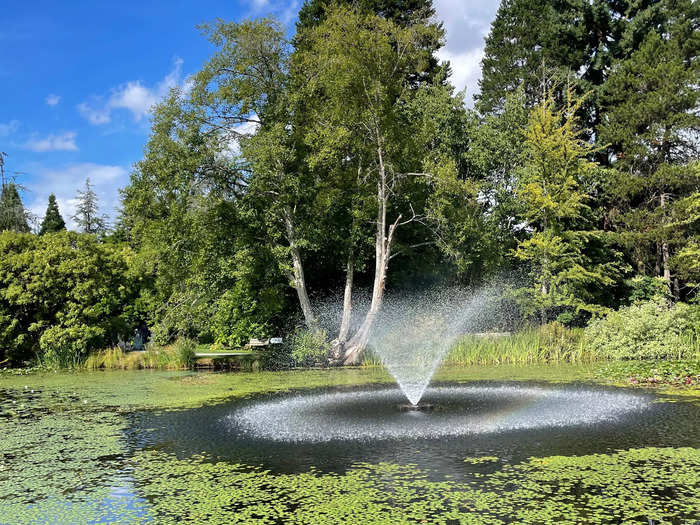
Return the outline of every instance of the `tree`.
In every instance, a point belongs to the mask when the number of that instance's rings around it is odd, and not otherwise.
[[[408,27],[412,25],[419,25],[432,26],[436,31],[423,34],[420,45],[425,55],[425,61],[420,65],[420,69],[408,72],[408,78],[413,84],[424,83],[445,82],[449,75],[447,64],[440,64],[436,56],[437,51],[444,45],[442,38],[442,24],[435,22],[435,11],[432,0],[306,0],[298,13],[297,32],[294,42],[296,50],[304,49],[304,34],[307,30],[318,26],[324,22],[330,12],[337,7],[347,7],[365,15],[374,15],[389,20],[402,27]]]
[[[589,160],[594,150],[582,137],[576,113],[583,101],[575,97],[573,89],[568,87],[565,105],[558,110],[551,90],[532,111],[525,135],[525,160],[517,181],[516,194],[522,205],[523,216],[531,233],[528,238],[520,241],[514,253],[516,258],[531,265],[532,285],[518,290],[527,300],[526,304],[539,310],[542,322],[547,322],[552,313],[601,311],[600,307],[590,302],[591,294],[587,288],[611,286],[619,276],[620,266],[614,258],[603,263],[596,263],[591,257],[591,245],[601,234],[591,229],[586,217],[591,190],[601,169],[597,164]]]
[[[477,107],[484,114],[503,111],[507,94],[521,88],[529,106],[534,105],[542,93],[542,70],[543,64],[559,75],[578,70],[585,61],[586,49],[585,6],[589,2],[553,0],[504,0],[500,5],[486,41]]]
[[[65,223],[59,211],[55,195],[51,193],[48,200],[48,204],[46,212],[40,228],[39,235],[61,231],[66,229]]]
[[[164,344],[181,335],[231,345],[241,345],[251,338],[274,335],[288,301],[283,280],[266,245],[254,237],[255,229],[245,215],[239,199],[242,194],[240,173],[229,152],[230,143],[201,124],[208,118],[202,105],[191,103],[179,90],[173,90],[168,97],[154,108],[152,131],[145,148],[144,158],[136,164],[128,185],[122,192],[123,209],[118,223],[129,243],[137,250],[134,265],[142,279],[140,306],[150,320],[154,340]]]
[[[332,0],[306,0],[298,13],[297,31],[300,33],[307,29],[317,26],[325,20],[328,11],[336,6],[342,6],[351,7],[365,13],[375,14],[405,26],[418,22],[427,24],[435,14],[432,0],[347,0],[340,2]]]
[[[600,138],[610,143],[610,153],[618,176],[610,186],[616,203],[615,224],[634,249],[633,254],[638,271],[643,274],[651,271],[668,282],[678,298],[681,284],[673,277],[672,259],[675,253],[687,243],[688,235],[693,233],[694,224],[680,217],[692,217],[692,195],[700,190],[700,181],[697,160],[700,149],[700,117],[697,110],[700,100],[697,87],[700,80],[700,65],[695,58],[700,45],[697,29],[684,17],[680,17],[664,37],[655,32],[647,35],[638,50],[627,59],[616,63],[605,88],[605,119]]]
[[[562,81],[573,76],[577,81],[577,96],[587,94],[586,100],[579,111],[589,139],[598,139],[602,117],[601,107],[604,87],[614,63],[629,58],[639,47],[649,33],[655,32],[662,36],[680,19],[697,28],[697,3],[690,0],[505,0],[500,6],[486,41],[477,107],[484,114],[503,111],[506,94],[522,87],[529,108],[538,102],[543,76],[556,76]],[[556,93],[559,102],[563,101],[564,92]],[[597,160],[605,164],[607,160],[601,153]]]
[[[106,232],[106,216],[99,214],[98,198],[90,183],[90,179],[88,177],[85,182],[85,186],[84,190],[78,190],[76,212],[72,217],[82,232],[90,234],[102,234]]]
[[[13,364],[34,358],[54,365],[75,366],[93,349],[116,343],[119,337],[126,337],[132,333],[133,327],[131,315],[137,281],[128,271],[127,263],[132,259],[132,252],[126,247],[98,241],[94,236],[62,231],[52,235],[37,236],[12,232],[0,232],[0,361],[8,358]]]
[[[415,24],[404,27],[390,20],[351,9],[338,7],[326,11],[324,22],[299,36],[305,43],[294,57],[295,74],[302,79],[305,115],[311,123],[305,131],[305,141],[310,150],[310,162],[313,167],[332,161],[354,167],[356,175],[351,181],[359,198],[360,207],[355,211],[361,215],[365,209],[374,215],[374,275],[371,304],[356,332],[346,342],[338,340],[336,355],[344,364],[356,363],[365,347],[383,300],[390,260],[397,254],[393,252],[399,229],[417,221],[422,215],[426,196],[422,157],[411,153],[416,142],[406,107],[422,88],[411,83],[409,72],[421,70],[427,62],[421,42],[430,39],[442,39],[441,29],[432,25]],[[351,287],[352,264],[349,260],[346,287]]]
[[[13,182],[8,182],[3,184],[0,194],[0,231],[13,231],[27,234],[30,230],[27,219],[28,215],[22,203],[16,184]]]

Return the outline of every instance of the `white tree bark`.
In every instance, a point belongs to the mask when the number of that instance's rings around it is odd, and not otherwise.
[[[369,340],[370,334],[383,300],[386,278],[395,231],[399,224],[401,216],[392,224],[387,227],[387,210],[389,199],[387,176],[379,134],[377,134],[378,140],[378,147],[377,151],[379,170],[379,180],[377,186],[377,218],[375,244],[375,273],[370,307],[361,325],[345,346],[343,357],[343,364],[357,364]]]
[[[300,251],[296,242],[295,229],[289,213],[285,213],[284,218],[285,226],[289,248],[292,259],[292,271],[288,273],[288,277],[297,294],[307,327],[314,332],[318,332],[319,328],[308,294]]]

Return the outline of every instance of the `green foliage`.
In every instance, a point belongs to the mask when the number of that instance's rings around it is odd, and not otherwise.
[[[291,346],[291,357],[295,365],[303,367],[316,366],[322,366],[327,364],[330,347],[328,340],[325,333],[320,331],[314,331],[303,328],[298,328],[289,338],[288,344]]]
[[[637,50],[626,59],[615,63],[604,89],[606,111],[604,123],[601,129],[601,139],[609,144],[618,175],[609,181],[609,191],[616,204],[610,215],[613,223],[625,239],[640,272],[664,276],[671,285],[673,269],[680,270],[681,276],[694,280],[692,256],[698,233],[697,201],[700,190],[700,166],[697,161],[699,151],[697,136],[700,125],[700,116],[697,111],[700,97],[697,87],[700,80],[700,66],[695,58],[700,47],[696,29],[692,29],[698,18],[698,5],[680,2],[676,5],[683,16],[674,19],[667,32],[660,35],[653,31],[643,39]],[[681,288],[674,282],[674,296],[681,298]],[[676,255],[676,269],[672,267]]]
[[[467,336],[459,340],[448,353],[444,360],[446,365],[470,366],[475,365],[511,364],[558,363],[566,362],[575,363],[586,363],[599,358],[587,348],[583,336],[583,330],[566,328],[559,323],[555,322],[539,327],[526,329],[510,335],[482,336]]]
[[[166,100],[155,108],[152,133],[147,145],[145,158],[135,166],[129,186],[123,191],[124,207],[120,221],[128,241],[137,251],[134,260],[134,270],[140,279],[141,291],[137,306],[147,314],[152,328],[153,341],[164,346],[181,336],[238,346],[251,337],[263,336],[280,322],[280,313],[286,305],[285,287],[269,244],[260,242],[249,213],[239,199],[239,172],[231,159],[218,153],[229,147],[222,138],[207,132],[201,125],[206,110],[174,91]],[[221,26],[220,31],[245,33],[244,29]],[[202,86],[197,86],[196,97],[205,97]]]
[[[181,365],[181,367],[190,368],[194,365],[195,359],[195,354],[197,347],[197,342],[190,339],[182,338],[178,338],[173,345],[173,352]]]
[[[700,355],[700,306],[680,303],[673,304],[658,298],[647,302],[634,304],[609,313],[604,318],[592,320],[586,329],[586,343],[589,350],[604,359],[697,359]]]
[[[688,386],[700,383],[700,360],[694,360],[681,361],[675,360],[673,361],[623,361],[611,363],[598,368],[595,372],[595,377],[614,380],[625,380],[632,384],[654,385],[663,383],[667,384]]]
[[[603,309],[595,300],[592,291],[612,285],[619,276],[623,267],[616,252],[610,248],[602,263],[593,258],[597,244],[606,242],[602,233],[591,229],[588,202],[597,177],[602,175],[598,165],[589,160],[596,150],[582,138],[576,114],[584,99],[575,97],[570,88],[566,93],[565,105],[557,110],[553,93],[549,93],[531,112],[525,135],[524,163],[517,182],[516,195],[521,206],[522,215],[533,233],[519,243],[514,253],[516,258],[528,264],[531,269],[532,283],[530,287],[518,289],[518,297],[524,300],[525,313],[540,312],[542,322],[546,322],[552,310],[564,308],[577,312],[581,311],[596,312]]]
[[[28,215],[22,203],[17,186],[11,182],[9,183],[4,183],[0,191],[0,232],[7,231],[13,231],[21,233],[27,233],[30,231],[27,219]]]
[[[7,232],[0,234],[0,346],[5,356],[15,363],[32,358],[53,366],[73,366],[80,362],[90,350],[106,346],[132,331],[131,323],[134,319],[131,304],[135,293],[133,280],[128,276],[128,261],[133,252],[123,246],[99,243],[95,236],[64,232],[36,236]]]
[[[49,196],[47,209],[39,231],[39,235],[58,232],[66,229],[65,222],[60,214],[55,195],[51,193]]]
[[[658,277],[640,276],[636,276],[628,282],[630,289],[629,301],[633,303],[639,303],[654,300],[670,300],[671,296],[668,284],[664,279]]]
[[[72,368],[78,366],[87,355],[89,350],[104,345],[106,333],[103,327],[86,325],[81,323],[76,325],[66,326],[60,325],[50,326],[44,330],[39,339],[39,345],[41,352],[38,358],[43,365],[51,367]]]

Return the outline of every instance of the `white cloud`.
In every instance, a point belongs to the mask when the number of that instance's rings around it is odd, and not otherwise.
[[[451,61],[453,73],[451,79],[453,84],[460,90],[466,90],[466,103],[471,106],[473,102],[473,95],[478,92],[478,83],[481,73],[481,60],[483,56],[485,44],[484,40],[490,30],[490,26],[496,14],[500,1],[492,1],[486,0],[466,2],[462,0],[436,0],[435,5],[437,18],[443,22],[446,33],[446,46],[439,53],[439,59]]]
[[[238,157],[241,153],[240,143],[238,137],[232,137],[227,143],[222,155],[223,157],[231,159]],[[235,127],[235,131],[239,134],[249,136],[254,135],[259,129],[259,123],[254,121],[240,123]],[[251,119],[257,118],[257,115],[252,115]]]
[[[438,53],[439,59],[450,61],[452,71],[451,82],[460,90],[465,90],[465,101],[470,107],[473,102],[473,97],[479,90],[478,82],[481,76],[481,61],[484,55],[484,49],[477,48],[454,54],[450,52],[449,49],[443,49]]]
[[[69,229],[77,229],[72,217],[75,213],[77,202],[76,198],[78,190],[84,187],[85,179],[89,177],[99,200],[99,205],[101,213],[107,214],[112,222],[116,216],[116,211],[119,204],[118,189],[128,183],[128,171],[124,166],[105,165],[90,163],[78,163],[59,168],[40,168],[35,170],[36,176],[32,182],[27,184],[28,209],[41,220],[45,213],[49,194],[55,193],[60,212]]]
[[[66,132],[61,134],[51,134],[43,138],[37,138],[37,137],[29,139],[24,145],[25,148],[36,152],[61,151],[77,151],[78,149],[75,143],[76,133],[74,132]]]
[[[0,137],[6,137],[14,133],[18,130],[19,126],[19,121],[14,120],[4,123],[0,123]]]
[[[253,0],[249,3],[250,7],[248,14],[249,17],[271,16],[280,21],[283,25],[288,27],[295,21],[298,12],[301,6],[301,0]]]
[[[154,86],[150,87],[145,85],[140,81],[129,81],[111,90],[110,95],[92,97],[91,102],[83,102],[77,106],[79,113],[93,125],[102,125],[110,122],[112,118],[112,111],[121,109],[129,111],[133,118],[137,122],[150,113],[152,107],[168,94],[171,88],[178,86],[182,83],[181,75],[182,59],[176,58],[170,73]]]
[[[60,102],[61,98],[62,97],[54,94],[50,94],[46,97],[45,101],[47,105],[51,106],[55,106]]]

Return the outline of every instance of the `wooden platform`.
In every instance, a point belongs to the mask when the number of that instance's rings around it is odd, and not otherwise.
[[[237,356],[253,355],[261,353],[258,351],[234,351],[230,352],[212,352],[196,353],[194,354],[195,358],[215,358]]]

